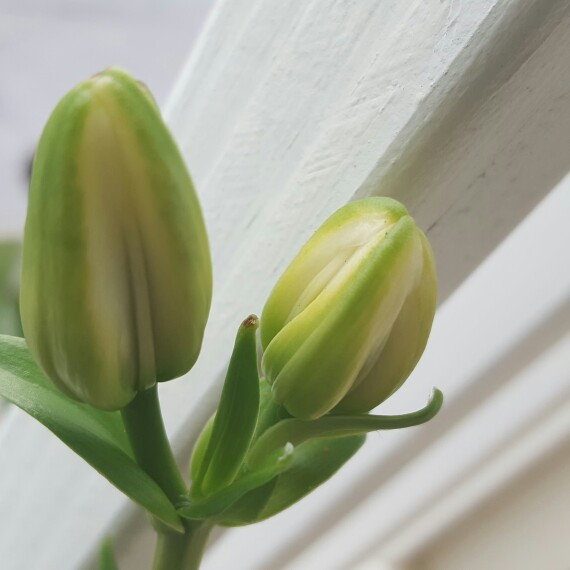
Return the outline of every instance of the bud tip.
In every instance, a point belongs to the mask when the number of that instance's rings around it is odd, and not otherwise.
[[[257,328],[259,324],[259,319],[256,315],[252,314],[251,314],[244,320],[242,324],[243,328]]]

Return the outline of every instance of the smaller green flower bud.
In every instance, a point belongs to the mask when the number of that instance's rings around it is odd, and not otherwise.
[[[21,310],[24,333],[31,352],[48,377],[68,395],[102,409],[120,409],[130,402],[138,391],[186,373],[198,358],[211,300],[212,280],[208,241],[199,203],[183,160],[148,90],[125,72],[112,68],[76,86],[58,104],[44,129],[34,161],[24,242],[21,293]]]
[[[315,419],[331,411],[346,413],[361,413],[369,411],[385,400],[402,385],[417,363],[426,345],[436,308],[437,281],[432,252],[427,239],[401,204],[389,198],[370,198],[348,204],[328,219],[311,238],[283,274],[268,299],[261,317],[261,339],[264,350],[262,365],[266,378],[271,385],[274,398],[294,416],[304,419]]]

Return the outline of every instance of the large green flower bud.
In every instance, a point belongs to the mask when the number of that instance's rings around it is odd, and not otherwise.
[[[304,419],[314,419],[332,410],[347,413],[358,413],[370,411],[400,387],[416,365],[426,345],[435,312],[437,292],[437,282],[432,252],[427,239],[401,204],[389,198],[369,198],[346,205],[327,220],[304,246],[280,279],[268,299],[261,318],[261,336],[264,353],[262,364],[267,379],[272,385],[274,398],[294,416]]]
[[[192,367],[198,356],[211,301],[212,279],[208,241],[200,206],[184,162],[148,90],[122,70],[112,68],[76,86],[62,99],[50,117],[41,138],[34,163],[25,233],[21,290],[21,313],[25,336],[32,353],[47,375],[68,395],[103,409],[118,409],[128,404],[139,390],[182,375]]]

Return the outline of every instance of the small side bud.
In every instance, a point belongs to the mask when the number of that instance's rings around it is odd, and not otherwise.
[[[401,204],[389,198],[370,198],[348,204],[328,219],[305,245],[277,283],[266,304],[261,319],[261,337],[264,350],[262,365],[276,401],[284,405],[291,415],[304,419],[315,419],[333,410],[345,413],[369,412],[400,387],[416,365],[426,345],[436,308],[437,282],[432,252],[427,239]]]

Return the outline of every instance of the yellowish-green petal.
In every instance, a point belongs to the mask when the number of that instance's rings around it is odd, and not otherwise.
[[[284,273],[272,292],[262,313],[261,334],[264,351],[262,366],[276,402],[283,404],[293,416],[304,419],[318,418],[334,409],[360,412],[370,410],[396,390],[411,372],[424,349],[433,318],[437,288],[432,254],[426,239],[402,205],[390,198],[370,198],[349,204],[331,216],[315,233]]]
[[[198,356],[211,299],[211,267],[207,237],[200,207],[185,164],[153,101],[139,83],[121,70],[110,69],[77,86],[61,100],[47,123],[38,148],[34,164],[24,242],[21,301],[24,334],[36,359],[51,379],[69,395],[104,409],[117,409],[127,404],[138,390],[148,388],[158,381],[174,378],[189,370]]]
[[[437,302],[437,277],[430,245],[421,231],[420,238],[422,242],[423,266],[420,280],[406,299],[382,349],[372,360],[371,369],[361,371],[354,384],[334,411],[341,413],[363,413],[383,402],[401,386],[414,369],[425,349],[429,336]]]

